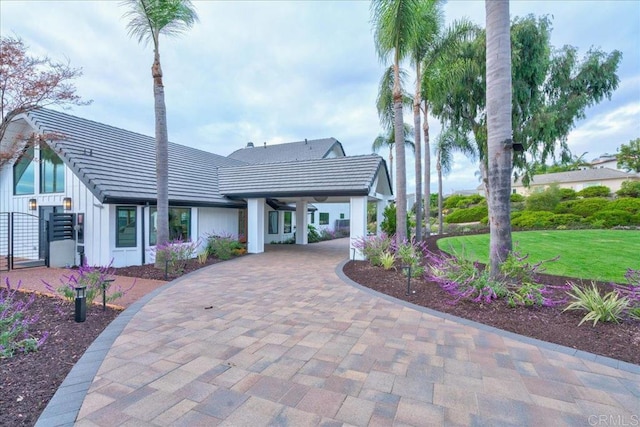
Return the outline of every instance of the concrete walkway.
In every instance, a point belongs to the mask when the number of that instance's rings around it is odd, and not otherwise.
[[[414,425],[533,425],[540,426],[637,425],[640,420],[640,366],[619,362],[572,350],[504,333],[405,304],[362,289],[338,274],[336,268],[345,258],[348,242],[344,239],[305,246],[268,246],[268,252],[217,264],[168,284],[127,309],[90,348],[75,367],[39,421],[40,425],[65,425],[94,426],[211,426]]]

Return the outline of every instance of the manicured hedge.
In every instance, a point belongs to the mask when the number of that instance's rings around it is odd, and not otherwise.
[[[584,218],[588,217],[599,211],[603,210],[609,205],[609,200],[602,198],[585,198],[587,199],[582,199],[560,202],[554,211],[559,214],[568,213],[578,215]]]
[[[616,226],[620,226],[631,225],[633,215],[627,211],[621,210],[603,210],[596,213],[590,217],[590,221],[592,225],[600,227],[609,228]]]
[[[476,206],[471,208],[463,209],[459,209],[451,213],[444,218],[444,222],[449,223],[463,223],[480,221],[483,217],[488,216],[488,211],[487,206]]]
[[[605,186],[590,186],[592,187],[587,187],[576,193],[578,196],[586,198],[601,197],[610,197],[610,191],[609,187]]]
[[[626,197],[624,198],[620,198],[609,203],[606,210],[623,210],[635,214],[640,213],[640,199],[636,198],[630,198]]]

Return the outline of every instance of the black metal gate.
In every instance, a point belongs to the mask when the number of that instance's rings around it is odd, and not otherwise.
[[[35,215],[17,212],[2,212],[0,216],[0,272],[15,269],[42,266],[48,266],[49,254],[49,243],[48,238],[49,232],[48,221]]]

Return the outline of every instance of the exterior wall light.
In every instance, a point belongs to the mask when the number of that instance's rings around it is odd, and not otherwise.
[[[72,199],[69,197],[65,197],[63,200],[63,207],[65,211],[71,210],[72,206]]]
[[[28,204],[28,209],[31,211],[35,211],[37,206],[37,202],[35,198],[31,198],[33,199],[29,199]]]
[[[74,287],[76,293],[75,300],[75,322],[84,322],[86,319],[86,286]]]

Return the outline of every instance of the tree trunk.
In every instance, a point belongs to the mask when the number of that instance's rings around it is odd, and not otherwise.
[[[389,165],[390,175],[391,187],[392,193],[394,190],[394,179],[393,152],[394,148],[392,144],[389,148]]]
[[[162,73],[158,49],[156,48],[154,54],[154,62],[152,68],[155,110],[156,163],[157,195],[157,234],[156,245],[161,245],[169,242],[168,205],[168,137],[166,113],[166,108],[164,96],[164,88],[162,80]],[[163,268],[163,267],[156,256],[156,267]]]
[[[499,277],[501,264],[505,261],[512,249],[509,200],[511,183],[512,157],[512,148],[510,144],[512,132],[511,110],[512,104],[511,60],[510,37],[509,2],[504,0],[485,0],[486,16],[486,71],[487,91],[488,173],[489,192],[488,197],[490,232],[490,275],[494,278]]]
[[[415,237],[418,242],[422,241],[422,169],[421,164],[422,160],[421,149],[421,118],[420,113],[421,97],[421,77],[420,62],[417,60],[416,71],[416,89],[414,100],[414,130],[415,160],[415,173],[416,225]]]
[[[441,152],[442,151],[438,150],[437,155],[436,164],[438,180],[438,219],[439,225],[438,230],[438,234],[441,235],[444,233],[443,216],[443,196],[442,173],[441,156]]]
[[[430,188],[430,175],[431,171],[430,162],[430,140],[428,118],[428,105],[426,101],[424,103],[423,125],[424,141],[424,170],[425,202],[424,215],[426,224],[425,233],[426,238],[430,235],[430,201],[431,197]]]
[[[400,84],[398,51],[396,50],[395,54],[394,69],[395,78],[393,90],[394,110],[395,138],[396,166],[396,240],[401,243],[408,238],[406,234],[407,230],[406,215],[407,211],[406,200],[406,165],[405,152],[402,96]]]

